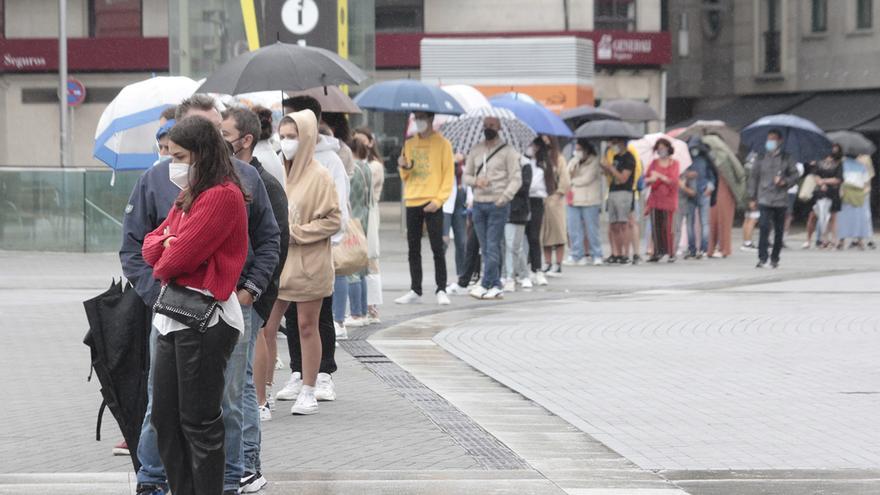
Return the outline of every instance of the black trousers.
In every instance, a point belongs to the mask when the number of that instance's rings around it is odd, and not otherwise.
[[[480,272],[481,267],[480,246],[478,238],[472,221],[468,219],[469,226],[468,231],[468,235],[465,246],[465,256],[463,273],[459,274],[458,283],[459,287],[468,287],[474,276]]]
[[[177,495],[215,495],[223,493],[225,463],[224,428],[221,405],[225,386],[224,375],[228,360],[239,338],[240,333],[222,320],[204,332],[189,329],[173,332],[165,336],[160,335],[156,345],[153,371],[153,396],[151,421],[156,431],[158,448],[171,490]]]
[[[779,207],[759,206],[760,214],[759,226],[760,232],[758,251],[759,251],[759,259],[762,263],[766,263],[768,259],[769,239],[771,224],[774,231],[774,242],[769,261],[776,262],[780,261],[780,253],[783,246],[785,218],[787,209],[786,207]]]
[[[408,257],[411,280],[411,290],[422,296],[422,282],[423,281],[421,251],[422,225],[426,226],[434,261],[436,288],[435,292],[445,290],[447,281],[445,254],[445,248],[443,240],[443,213],[441,208],[432,213],[426,213],[423,209],[425,205],[406,208],[406,219],[408,250]]]
[[[322,356],[319,368],[320,373],[333,374],[337,369],[335,358],[335,352],[336,336],[332,311],[332,296],[323,299],[320,312],[318,329],[322,347]],[[296,303],[292,301],[285,315],[287,340],[290,359],[290,365],[292,372],[302,372],[302,357],[297,315]]]
[[[526,225],[525,233],[529,248],[528,256],[532,271],[536,272],[542,269],[542,254],[543,252],[540,239],[544,213],[544,202],[543,198],[529,198],[530,210],[530,217],[529,221]]]

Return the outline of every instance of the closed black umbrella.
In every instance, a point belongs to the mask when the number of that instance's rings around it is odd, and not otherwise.
[[[578,127],[575,132],[575,138],[581,138],[601,140],[616,138],[635,139],[642,136],[628,124],[624,122],[615,120],[603,120],[597,121],[589,122]]]
[[[583,105],[578,107],[560,112],[560,117],[570,126],[574,129],[587,122],[598,120],[621,120],[621,116],[612,111],[602,108],[597,108],[591,105]]]
[[[149,341],[152,313],[129,283],[124,291],[121,282],[114,282],[108,290],[92,299],[83,302],[90,328],[83,342],[90,347],[92,368],[100,383],[103,402],[98,415],[96,439],[100,440],[101,423],[105,406],[110,409],[129,448],[135,471],[140,467],[136,453],[147,404],[147,379],[149,371]]]
[[[860,133],[852,131],[839,131],[826,134],[828,138],[832,143],[839,144],[846,155],[872,155],[876,150],[876,146],[866,137]]]
[[[353,63],[326,49],[276,42],[276,43],[239,56],[223,65],[207,78],[197,92],[202,93],[216,93],[234,95],[260,91],[287,90],[296,91],[319,87],[346,84],[358,84],[367,79],[367,74]]]

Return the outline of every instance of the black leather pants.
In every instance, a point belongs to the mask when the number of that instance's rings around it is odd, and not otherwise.
[[[221,320],[203,333],[196,330],[177,331],[158,338],[153,369],[153,398],[152,423],[156,430],[159,452],[171,490],[176,495],[220,495],[223,491],[225,460],[224,439],[225,435],[221,406],[225,386],[224,375],[227,362],[239,337],[239,332]]]

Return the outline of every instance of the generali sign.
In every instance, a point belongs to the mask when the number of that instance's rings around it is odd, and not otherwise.
[[[68,40],[68,60],[69,70],[82,72],[95,71],[168,71],[168,38],[76,38]],[[0,39],[0,73],[52,72],[58,70],[58,41],[54,39]]]

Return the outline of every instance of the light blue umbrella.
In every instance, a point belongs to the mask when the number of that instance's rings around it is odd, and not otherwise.
[[[561,118],[541,105],[536,103],[530,103],[522,99],[514,99],[514,97],[504,95],[494,97],[490,99],[491,104],[496,107],[506,108],[514,113],[518,119],[522,121],[538,134],[541,134],[564,137],[572,137],[572,132]]]
[[[811,121],[797,116],[786,114],[764,116],[742,130],[742,142],[751,151],[763,153],[768,133],[772,130],[777,130],[781,132],[783,139],[783,151],[801,163],[805,163],[827,157],[831,152],[832,143],[821,129]]]
[[[459,115],[465,112],[455,98],[438,87],[413,80],[393,80],[375,84],[360,93],[355,97],[354,101],[360,108],[365,109],[388,112],[429,112],[439,114]]]

